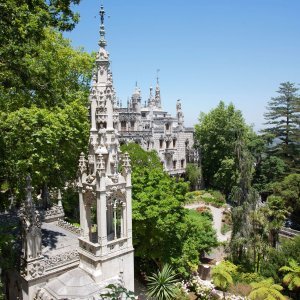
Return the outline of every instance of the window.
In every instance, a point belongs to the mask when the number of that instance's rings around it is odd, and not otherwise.
[[[160,142],[160,148],[163,148],[163,140],[158,141]]]
[[[112,201],[107,205],[107,233],[108,239],[109,241],[123,237],[125,234],[124,203],[116,199]]]
[[[168,124],[165,125],[167,131],[168,130],[169,130],[170,125]]]
[[[170,145],[170,141],[167,141],[166,144],[166,149],[169,149]]]
[[[130,122],[131,130],[134,130],[135,122],[133,121]]]
[[[173,139],[173,148],[177,147],[176,146],[176,139]]]
[[[126,131],[126,121],[121,121],[121,131]]]
[[[181,168],[184,168],[184,164],[185,160],[183,158],[181,161]]]
[[[173,169],[176,169],[176,165],[177,161],[175,159],[173,162]]]
[[[146,113],[142,113],[142,117],[145,118],[146,117]]]

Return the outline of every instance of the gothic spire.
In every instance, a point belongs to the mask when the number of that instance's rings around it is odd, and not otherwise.
[[[105,13],[103,5],[101,5],[100,12],[100,29],[99,33],[100,31],[100,35],[99,46],[104,49],[107,44],[105,38],[105,32],[104,19]]]
[[[161,98],[160,89],[159,82],[159,78],[158,74],[160,70],[158,68],[157,73],[157,80],[155,94],[155,103],[158,108],[161,108]]]

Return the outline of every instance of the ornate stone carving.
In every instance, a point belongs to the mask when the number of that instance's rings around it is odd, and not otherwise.
[[[37,261],[30,264],[29,263],[27,267],[28,271],[28,275],[32,278],[40,277],[40,276],[44,274],[45,268],[42,262],[41,261]]]
[[[84,153],[82,152],[79,159],[79,170],[80,174],[82,174],[86,172],[87,170],[87,162],[85,158]]]
[[[72,250],[72,251],[59,254],[55,256],[50,257],[44,260],[44,269],[47,270],[57,267],[61,265],[64,265],[71,262],[71,261],[75,261],[79,260],[79,254],[77,250]]]

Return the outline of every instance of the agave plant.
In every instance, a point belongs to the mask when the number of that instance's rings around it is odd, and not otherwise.
[[[162,269],[162,270],[152,274],[152,275],[148,277],[147,282],[148,280],[147,287],[147,295],[151,298],[153,298],[159,300],[167,300],[174,299],[176,295],[176,284],[178,281],[176,278],[176,274],[174,274],[173,269],[167,263]]]

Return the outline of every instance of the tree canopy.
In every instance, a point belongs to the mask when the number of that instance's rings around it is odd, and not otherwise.
[[[212,226],[211,220],[206,217],[196,219],[187,212],[183,207],[186,192],[188,191],[188,184],[180,180],[171,177],[164,171],[156,152],[147,152],[141,149],[139,145],[131,143],[121,147],[123,152],[127,151],[132,159],[132,164],[133,226],[135,255],[142,260],[153,263],[160,268],[166,263],[172,264],[178,273],[184,276],[188,276],[191,268],[197,266],[199,262],[199,254],[204,251],[208,251],[217,244],[216,236]]]
[[[75,178],[78,155],[85,149],[88,139],[88,116],[87,106],[89,87],[93,64],[93,56],[86,53],[80,49],[73,49],[68,40],[64,39],[60,33],[50,29],[45,29],[45,37],[36,48],[38,55],[33,57],[29,55],[23,58],[27,61],[30,80],[26,81],[22,87],[17,85],[13,88],[0,87],[0,143],[1,147],[0,156],[0,162],[2,166],[0,173],[0,183],[6,187],[4,190],[16,195],[23,190],[22,183],[27,173],[31,173],[34,184],[41,187],[44,183],[50,186],[61,186],[67,181]]]
[[[201,112],[199,119],[199,123],[195,125],[196,134],[196,138],[200,146],[201,154],[201,163],[204,181],[206,186],[219,189],[227,194],[231,191],[232,187],[236,184],[239,177],[239,168],[237,160],[237,153],[236,151],[239,144],[245,142],[251,130],[245,123],[245,122],[240,111],[235,109],[233,103],[226,106],[224,102],[221,101],[217,107],[206,114]]]
[[[265,114],[267,128],[263,131],[266,133],[271,133],[273,136],[273,144],[270,148],[271,152],[283,158],[292,171],[298,170],[300,161],[300,151],[299,147],[300,137],[300,99],[297,88],[294,83],[286,82],[280,84],[278,92],[279,96],[273,98],[268,102],[267,111]]]

